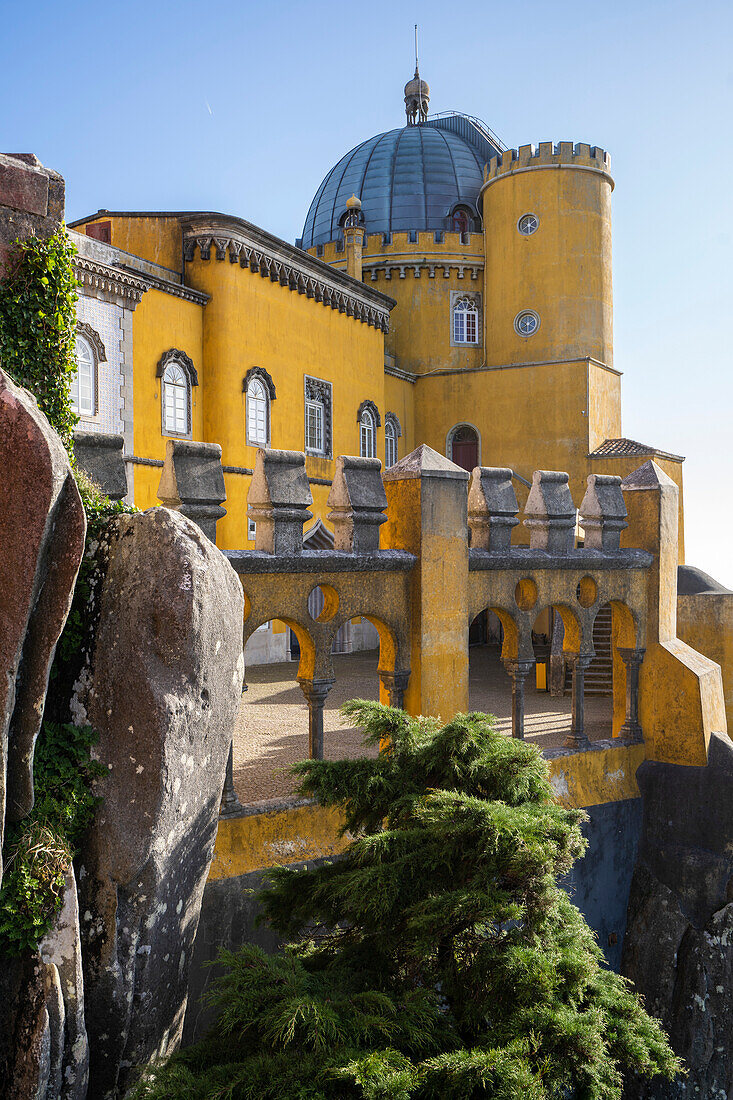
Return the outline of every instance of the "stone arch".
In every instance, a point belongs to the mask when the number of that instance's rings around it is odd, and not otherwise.
[[[257,366],[253,366],[248,370],[243,379],[242,390],[246,394],[250,382],[255,378],[261,380],[265,386],[272,402],[276,399],[276,388],[273,380],[268,371],[261,367]]]
[[[171,362],[176,362],[182,367],[187,376],[191,386],[198,386],[199,383],[197,371],[191,358],[184,352],[179,349],[173,348],[169,348],[161,357],[158,362],[156,369],[156,377],[162,378],[166,368]]]
[[[362,416],[365,411],[369,411],[374,419],[375,427],[377,428],[381,427],[381,417],[375,402],[370,399],[365,399],[359,406],[356,417],[357,423],[360,423]]]
[[[317,652],[316,642],[310,631],[304,624],[293,617],[281,614],[249,616],[245,619],[243,634],[243,648],[258,627],[269,621],[278,620],[291,629],[297,638],[300,649],[300,659],[296,679],[312,679],[315,673]],[[245,592],[245,609],[248,602]]]

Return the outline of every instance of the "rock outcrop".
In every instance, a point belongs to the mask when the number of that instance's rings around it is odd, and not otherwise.
[[[243,596],[238,578],[220,551],[185,516],[160,508],[116,519],[110,544],[108,570],[100,592],[100,615],[89,671],[81,677],[76,708],[79,721],[88,721],[100,734],[97,756],[110,773],[98,785],[103,801],[78,862],[87,1026],[91,1050],[89,1095],[96,1099],[123,1095],[133,1068],[175,1048],[180,1039],[186,1005],[187,979],[204,887],[212,855],[229,744],[241,693]]]
[[[636,773],[644,801],[644,820],[638,859],[632,883],[621,968],[644,997],[648,1011],[662,1020],[676,1053],[684,1059],[690,1073],[674,1081],[631,1082],[625,1095],[636,1100],[677,1100],[684,1097],[729,1097],[733,1095],[733,742],[724,734],[712,734],[707,767],[686,767],[646,761]]]
[[[64,447],[33,398],[0,370],[0,579],[0,844],[4,833],[4,820],[21,820],[33,806],[33,752],[44,709],[49,672],[58,639],[66,620],[83,551],[86,527],[84,511]]]
[[[69,869],[64,891],[63,906],[52,926],[39,945],[38,951],[18,957],[4,958],[0,978],[3,1024],[0,1034],[0,1094],[7,1100],[86,1100],[88,1080],[88,1047],[85,1024],[77,896],[73,870]]]

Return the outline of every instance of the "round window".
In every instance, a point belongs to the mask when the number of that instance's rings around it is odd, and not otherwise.
[[[538,314],[530,310],[525,310],[518,313],[514,321],[514,326],[516,331],[520,336],[527,337],[535,333],[539,327],[540,321]]]
[[[517,224],[518,229],[521,234],[527,236],[531,235],[537,230],[539,223],[539,219],[534,213],[527,213],[520,217]]]

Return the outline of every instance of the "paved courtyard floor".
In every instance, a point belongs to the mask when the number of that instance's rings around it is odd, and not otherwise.
[[[248,690],[243,696],[234,735],[234,779],[238,796],[243,803],[289,796],[294,785],[287,766],[308,756],[308,708],[296,678],[297,662],[247,667]],[[346,700],[356,697],[378,699],[377,650],[333,657],[336,681],[326,701],[324,712],[324,752],[327,759],[348,758],[376,752],[362,747],[360,732],[347,725],[338,710]],[[499,731],[511,735],[511,682],[493,647],[479,646],[470,649],[469,708],[495,714]],[[525,737],[543,749],[560,746],[570,730],[571,704],[570,695],[555,700],[546,692],[537,692],[532,678],[527,678],[525,702]],[[611,736],[611,698],[587,697],[586,702],[586,731],[591,741]]]

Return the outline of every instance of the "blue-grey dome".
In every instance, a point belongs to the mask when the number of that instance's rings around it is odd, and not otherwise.
[[[380,134],[362,143],[343,157],[323,180],[311,204],[299,244],[305,249],[336,239],[339,234],[339,223],[352,193],[361,199],[365,228],[370,234],[409,230],[437,230],[447,228],[447,218],[456,204],[465,204],[474,211],[483,181],[483,165],[500,150],[477,121],[462,115],[452,115]]]

